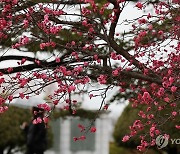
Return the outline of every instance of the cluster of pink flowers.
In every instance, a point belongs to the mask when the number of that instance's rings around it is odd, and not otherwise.
[[[43,109],[48,112],[52,109],[51,108],[49,104],[45,103],[41,104],[36,105],[38,106],[38,107]]]
[[[2,77],[1,79],[0,77],[0,84],[4,83],[5,81],[6,80]]]
[[[0,105],[3,105],[4,104],[6,100],[2,97],[0,95]]]
[[[87,76],[83,77],[85,78],[75,80],[74,83],[77,84],[84,84],[84,85],[90,82],[90,78]]]
[[[19,42],[13,45],[12,44],[12,48],[18,48],[23,46],[29,43],[29,38],[26,36],[24,36],[20,38]]]
[[[50,47],[54,48],[56,45],[56,43],[51,41],[52,42],[41,43],[40,45],[40,49],[42,50],[46,48],[44,47]]]
[[[107,82],[107,76],[105,75],[100,75],[97,79],[100,84],[106,84]]]
[[[39,117],[33,120],[33,124],[43,123],[41,122],[43,121],[42,118]]]
[[[140,2],[137,2],[136,5],[136,7],[140,9],[141,11],[143,7],[143,4]]]
[[[3,113],[8,110],[8,106],[0,106],[0,113]]]

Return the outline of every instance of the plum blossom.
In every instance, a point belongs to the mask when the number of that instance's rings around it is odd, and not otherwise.
[[[96,133],[96,127],[91,127],[90,132],[94,133],[95,131]]]
[[[176,86],[173,86],[172,85],[171,90],[173,93],[177,91],[177,87]]]
[[[101,84],[106,84],[107,82],[107,76],[105,75],[100,75],[97,80],[99,80],[97,81]]]
[[[137,2],[136,5],[136,7],[142,10],[143,6],[143,4],[141,2]]]
[[[131,138],[129,137],[131,136],[125,135],[122,140],[122,142],[126,142]]]

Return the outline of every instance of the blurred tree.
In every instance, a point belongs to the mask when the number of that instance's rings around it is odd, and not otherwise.
[[[0,116],[0,154],[4,154],[3,153],[6,149],[7,153],[7,154],[11,154],[18,151],[24,151],[25,149],[26,142],[25,135],[24,131],[20,128],[20,124],[21,126],[23,122],[28,121],[26,122],[30,121],[32,116],[30,111],[28,110],[30,109],[18,108],[20,107],[11,106],[8,111]],[[52,135],[51,128],[48,128],[48,148],[50,148],[52,144]]]
[[[25,138],[24,132],[20,129],[20,125],[25,121],[29,121],[31,117],[31,115],[28,109],[24,109],[12,106],[11,107],[6,113],[1,115],[0,118],[1,123],[0,124],[0,147],[1,151],[5,151],[3,150],[8,149],[7,153],[11,153],[13,149],[19,147],[17,148],[22,148],[25,144],[26,143]]]

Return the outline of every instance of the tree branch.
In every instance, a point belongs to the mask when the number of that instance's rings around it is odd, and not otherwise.
[[[22,66],[12,67],[11,66],[12,70],[11,72],[8,72],[8,68],[6,68],[0,69],[0,72],[4,74],[10,74],[20,72],[31,71],[31,70],[40,68],[47,69],[53,69],[57,67],[58,66],[64,66],[68,64],[68,65],[74,63],[78,61],[74,59],[73,60],[65,61],[63,61],[58,63],[54,60],[50,62],[45,61],[41,61],[39,60],[40,62],[40,64],[35,63],[33,64],[24,65]],[[87,57],[81,60],[84,62],[84,61],[88,61],[93,60],[89,57]],[[18,58],[16,60],[21,57],[22,57],[24,56],[20,56],[18,57],[17,55]],[[12,55],[12,57],[14,61],[15,59]],[[38,60],[38,59],[34,59],[37,60]],[[6,57],[8,57],[7,55]]]
[[[114,0],[108,0],[108,2],[112,3],[114,6],[114,12],[115,14],[114,15],[115,17],[113,22],[111,23],[109,35],[109,39],[114,39],[115,29],[117,25],[120,15],[121,11],[118,3]]]
[[[34,62],[36,59],[32,57],[24,56],[17,56],[11,55],[9,56],[1,56],[0,58],[0,62],[8,60],[19,60],[26,59],[26,60]]]
[[[141,80],[148,81],[152,83],[156,83],[160,85],[162,84],[162,80],[159,79],[154,77],[148,76],[138,72],[133,71],[129,72],[131,71],[120,71],[120,72],[119,76],[116,77],[118,81],[120,76],[121,78],[123,75],[125,79],[126,77],[130,78],[139,79]],[[112,68],[108,67],[109,66],[104,67],[98,66],[93,66],[91,67],[93,70],[94,71],[98,70],[98,74],[94,72],[93,72],[87,76],[90,76],[90,78],[94,79],[98,79],[96,78],[99,77],[99,74],[105,74],[103,73],[107,74],[108,77],[112,78]]]

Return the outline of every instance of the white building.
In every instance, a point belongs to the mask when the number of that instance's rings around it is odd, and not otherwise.
[[[96,132],[94,133],[89,132],[85,134],[81,133],[79,127],[78,129],[78,124],[84,125],[85,126],[89,126],[89,125],[91,121],[87,119],[82,119],[75,117],[69,117],[65,119],[60,118],[52,122],[52,128],[54,137],[53,140],[54,140],[53,147],[51,150],[46,151],[46,154],[109,154],[109,145],[110,137],[111,133],[109,127],[111,125],[110,120],[107,116],[108,115],[101,115],[95,122]],[[74,142],[73,137],[78,137],[82,135],[86,135],[86,139],[82,141],[82,140],[75,141]]]

